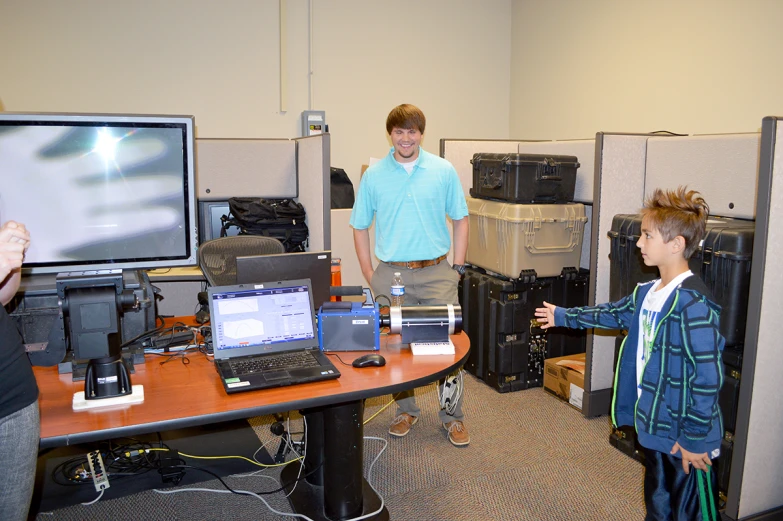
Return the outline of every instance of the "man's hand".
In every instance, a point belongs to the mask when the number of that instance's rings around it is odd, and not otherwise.
[[[541,325],[541,329],[547,329],[555,326],[555,320],[554,313],[557,306],[543,301],[544,308],[536,308],[535,315],[538,321]]]
[[[371,284],[371,280],[375,271],[371,268],[368,270],[362,270],[362,273],[368,284],[369,285]]]
[[[674,456],[678,451],[681,453],[683,470],[687,474],[689,474],[691,465],[696,468],[706,472],[708,467],[712,465],[712,463],[707,452],[700,454],[690,452],[683,448],[677,443],[677,441],[670,452]]]

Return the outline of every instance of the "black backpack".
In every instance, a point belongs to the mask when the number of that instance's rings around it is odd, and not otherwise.
[[[331,208],[335,209],[352,208],[355,201],[355,194],[353,184],[345,171],[341,168],[331,167],[330,172],[331,198]]]
[[[277,199],[243,198],[236,197],[228,200],[230,212],[228,216],[222,216],[221,237],[227,236],[227,228],[232,226],[239,227],[239,235],[261,235],[276,238],[282,242],[287,252],[304,252],[308,242],[308,229],[305,222],[306,214],[304,207],[299,203],[291,199]]]

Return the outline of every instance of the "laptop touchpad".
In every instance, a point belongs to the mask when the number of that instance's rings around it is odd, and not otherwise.
[[[268,371],[263,373],[264,378],[268,381],[278,380],[283,379],[289,378],[289,373],[285,370],[277,370],[273,371]]]

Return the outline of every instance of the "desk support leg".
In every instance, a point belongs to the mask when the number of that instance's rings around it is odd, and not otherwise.
[[[359,401],[324,409],[324,473],[331,481],[324,484],[324,512],[329,519],[341,520],[359,516],[362,512],[363,464],[363,421],[364,401]]]
[[[281,481],[288,484],[286,488],[292,508],[297,513],[305,515],[315,521],[340,521],[380,511],[366,521],[389,521],[389,514],[386,508],[381,508],[381,499],[363,477],[363,420],[364,404],[363,399],[338,405],[304,410],[302,412],[307,422],[307,453],[305,461],[305,472],[320,469],[295,485],[299,473],[299,462],[290,463],[282,470]]]

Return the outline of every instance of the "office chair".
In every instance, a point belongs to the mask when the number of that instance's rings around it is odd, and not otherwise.
[[[198,263],[206,279],[211,286],[223,286],[236,284],[236,258],[240,256],[255,255],[278,254],[286,252],[283,244],[275,238],[256,235],[240,235],[236,236],[224,237],[207,241],[199,246],[198,253]]]

